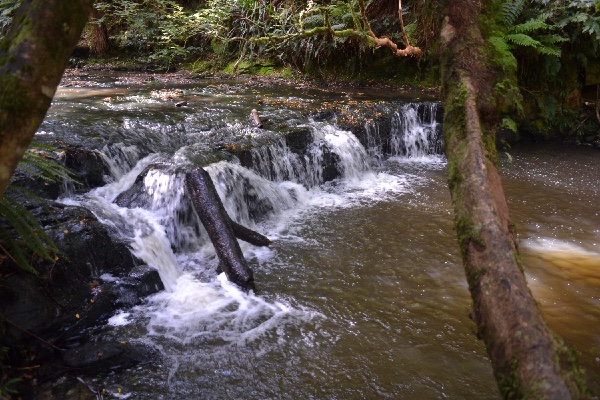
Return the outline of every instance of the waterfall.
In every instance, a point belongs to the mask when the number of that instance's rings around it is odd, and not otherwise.
[[[437,122],[437,111],[439,107],[437,103],[427,103],[417,104],[411,103],[402,107],[400,110],[395,112],[392,121],[390,145],[390,152],[392,156],[401,156],[409,158],[416,158],[439,154],[442,152],[442,139],[440,130],[441,126]]]
[[[408,103],[400,106],[393,111],[390,117],[375,121],[371,120],[365,123],[364,127],[365,133],[362,142],[366,149],[371,166],[377,170],[382,170],[387,159],[403,162],[417,161],[421,162],[442,161],[440,157],[443,153],[442,125],[439,120],[441,116],[439,104],[431,102],[425,103]]]
[[[355,135],[325,122],[308,122],[297,127],[302,131],[303,147],[289,147],[284,137],[272,140],[267,144],[249,149],[251,165],[244,165],[234,160],[214,162],[205,167],[211,177],[227,211],[233,220],[249,227],[275,233],[291,214],[322,201],[329,206],[345,202],[334,191],[345,190],[371,196],[382,196],[386,193],[405,186],[404,178],[372,172],[371,166],[380,166],[387,155],[413,157],[434,154],[441,149],[435,103],[403,105],[391,118],[389,140],[376,123],[366,124],[366,142],[362,144]],[[129,244],[134,256],[158,270],[168,291],[176,290],[178,278],[188,269],[198,270],[198,263],[214,263],[214,254],[206,233],[185,194],[184,171],[193,167],[194,145],[189,145],[189,151],[180,148],[173,156],[155,153],[141,159],[139,147],[117,143],[103,148],[100,153],[110,170],[109,184],[74,199],[64,200],[87,207],[118,236]],[[325,195],[317,195],[324,183],[339,182],[328,186],[336,190]],[[200,269],[213,270],[214,265]],[[315,201],[316,196],[324,200]]]

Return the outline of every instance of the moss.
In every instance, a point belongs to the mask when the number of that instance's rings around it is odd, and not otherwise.
[[[478,285],[483,275],[484,275],[488,272],[488,268],[481,267],[481,268],[469,270],[466,275],[469,288],[469,289],[472,293]]]
[[[496,165],[498,165],[498,153],[496,143],[496,138],[495,134],[489,133],[485,133],[482,138],[483,142],[484,151],[486,158],[492,161]]]
[[[14,116],[15,113],[19,113],[28,106],[27,90],[16,76],[12,75],[0,75],[0,126],[7,126],[9,122]]]
[[[555,343],[554,354],[555,362],[558,366],[568,386],[571,393],[580,395],[575,397],[587,397],[587,379],[585,369],[579,366],[578,354],[575,350],[565,345],[562,339],[551,330],[547,329],[553,338]]]
[[[521,391],[521,385],[518,373],[519,362],[517,357],[515,355],[511,360],[508,373],[496,373],[497,380],[502,397],[506,399],[515,398],[524,398],[523,394]]]
[[[473,242],[485,248],[485,243],[481,235],[481,225],[473,223],[471,219],[465,216],[461,215],[456,217],[455,221],[455,225],[457,230],[457,234],[459,243],[463,256],[466,254],[468,243]]]

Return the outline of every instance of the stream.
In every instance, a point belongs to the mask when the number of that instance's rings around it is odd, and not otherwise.
[[[436,102],[387,93],[247,86],[237,82],[199,81],[177,86],[187,103],[183,108],[150,94],[161,87],[155,80],[128,84],[127,77],[97,74],[86,78],[95,85],[61,87],[37,136],[40,141],[71,140],[98,150],[111,170],[111,183],[82,195],[72,195],[67,188],[61,202],[85,206],[129,245],[137,258],[158,270],[167,290],[150,297],[146,303],[111,317],[111,335],[121,341],[144,342],[159,350],[160,362],[90,379],[90,385],[106,387],[106,396],[136,399],[200,398],[205,399],[481,399],[500,398],[483,342],[476,338],[474,324],[468,317],[471,302],[456,240],[446,176],[446,162],[441,153],[439,115],[441,109]],[[578,351],[592,383],[600,380],[600,152],[590,148],[523,144],[509,151],[512,161],[502,156],[501,171],[512,218],[517,225],[526,276],[550,326]],[[184,194],[184,171],[205,165],[231,218],[268,236],[274,243],[267,249],[240,243],[256,279],[256,292],[244,293],[215,272],[218,262],[211,244]],[[335,120],[314,120],[305,109],[331,103],[346,104],[370,101],[392,117],[391,151],[383,154],[376,122],[366,122],[367,144],[338,126]],[[244,168],[234,155],[213,155],[214,144],[229,146],[240,141],[260,144],[249,150],[254,168]],[[303,157],[289,150],[278,131],[289,128],[308,130],[312,141]],[[140,200],[121,207],[115,202],[144,171]],[[325,183],[323,165],[327,154],[335,154],[341,177]],[[254,127],[247,116],[256,107],[266,122],[264,131]]]

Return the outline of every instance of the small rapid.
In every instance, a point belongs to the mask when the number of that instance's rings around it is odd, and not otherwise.
[[[131,90],[119,91],[119,101],[104,106],[110,118],[73,116],[74,122],[56,123],[73,104],[99,108],[99,96],[60,97],[43,129],[47,136],[69,136],[79,120],[88,135],[84,142],[96,143],[89,131],[104,133],[110,142],[94,146],[108,167],[107,185],[77,196],[66,193],[61,201],[86,207],[119,238],[127,243],[138,260],[158,270],[166,290],[148,298],[145,304],[117,313],[109,321],[112,338],[149,344],[159,352],[161,362],[95,378],[95,384],[105,386],[107,393],[141,399],[196,398],[211,399],[234,398],[497,398],[497,389],[483,344],[476,339],[468,313],[470,299],[455,239],[443,156],[439,104],[432,102],[389,101],[377,107],[386,112],[387,125],[377,119],[366,122],[362,136],[340,126],[335,119],[321,120],[282,104],[300,99],[315,103],[324,94],[307,92],[258,93],[250,91],[224,92],[210,85],[189,87],[189,107],[181,111]],[[201,166],[209,173],[228,214],[235,221],[263,233],[274,242],[268,249],[239,243],[256,276],[257,292],[243,292],[216,271],[218,260],[205,231],[185,194],[184,172]],[[261,114],[272,128],[260,131],[249,124],[245,113],[260,98]],[[525,245],[531,255],[546,243],[529,240]],[[548,278],[535,268],[528,279]],[[289,137],[302,137],[302,147]],[[587,341],[598,341],[597,335],[589,334]],[[230,150],[215,154],[214,147]]]

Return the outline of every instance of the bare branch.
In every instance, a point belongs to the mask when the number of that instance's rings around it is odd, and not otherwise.
[[[410,46],[404,27],[402,16],[401,0],[399,0],[399,15],[402,32],[404,40],[406,46],[405,49],[399,49],[397,45],[389,38],[380,38],[376,36],[372,30],[365,11],[364,0],[358,0],[361,14],[365,27],[367,30],[370,37],[374,40],[376,47],[380,47],[384,46],[390,48],[396,56],[413,56],[420,58],[423,54],[419,47]]]

